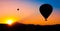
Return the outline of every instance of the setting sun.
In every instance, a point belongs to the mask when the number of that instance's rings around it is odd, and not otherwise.
[[[13,22],[13,20],[7,20],[7,22],[10,26]]]
[[[16,23],[16,19],[11,18],[7,18],[6,21],[7,24],[10,25],[12,25],[15,21]]]
[[[4,21],[5,23],[4,24],[12,25],[14,23],[18,21],[19,20],[15,17],[5,17]]]

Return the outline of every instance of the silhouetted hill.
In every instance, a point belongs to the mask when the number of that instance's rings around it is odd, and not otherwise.
[[[60,24],[54,25],[49,25],[43,26],[30,24],[28,25],[17,23],[16,22],[13,26],[9,26],[6,24],[0,24],[0,31],[60,31]]]

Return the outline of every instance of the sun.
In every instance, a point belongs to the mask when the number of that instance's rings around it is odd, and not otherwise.
[[[12,24],[13,22],[13,20],[7,20],[8,25],[9,24]]]
[[[3,20],[5,20],[5,24],[7,24],[11,26],[12,25],[16,22],[18,21],[18,19],[14,17],[8,17]]]
[[[14,22],[14,20],[10,19],[8,19],[7,22],[8,25],[12,25]]]

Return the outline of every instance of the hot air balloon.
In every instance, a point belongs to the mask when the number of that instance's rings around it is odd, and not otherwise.
[[[48,17],[49,17],[53,10],[53,7],[49,4],[44,4],[40,6],[39,10],[42,15],[45,19],[46,22]]]
[[[19,11],[19,8],[16,10]]]

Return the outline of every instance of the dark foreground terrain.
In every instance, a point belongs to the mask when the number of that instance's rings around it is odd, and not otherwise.
[[[14,25],[9,27],[7,24],[0,24],[0,31],[60,31],[60,25],[59,24],[55,25],[49,25],[43,26],[30,24],[28,25],[16,23]]]

